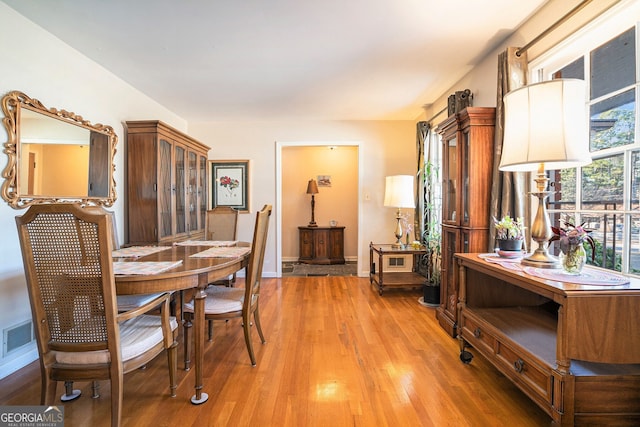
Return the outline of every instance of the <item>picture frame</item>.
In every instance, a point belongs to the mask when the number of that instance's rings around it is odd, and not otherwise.
[[[235,209],[242,213],[250,213],[250,194],[249,190],[250,164],[250,160],[214,160],[209,162],[209,168],[211,180],[211,209],[220,206],[227,206]]]
[[[332,184],[330,175],[318,175],[317,178],[317,183],[318,187],[331,187]]]

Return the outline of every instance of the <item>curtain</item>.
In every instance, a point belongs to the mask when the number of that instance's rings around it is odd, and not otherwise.
[[[512,90],[526,85],[527,71],[527,59],[526,52],[517,57],[516,52],[518,48],[510,47],[498,55],[498,74],[495,133],[490,210],[491,217],[499,219],[506,215],[516,218],[521,216],[526,224],[530,224],[532,216],[528,193],[531,189],[530,184],[529,173],[523,172],[502,172],[498,170],[502,152],[504,133],[504,109],[503,96]],[[491,225],[488,251],[493,253],[495,246],[495,229]],[[529,241],[530,232],[527,228],[527,238],[525,242]]]
[[[430,198],[433,196],[430,190],[433,187],[429,181],[430,177],[426,174],[425,167],[425,149],[431,150],[429,140],[430,126],[428,122],[422,121],[417,123],[416,136],[417,160],[417,171],[416,175],[417,179],[416,192],[416,208],[414,214],[414,240],[418,240],[423,244],[428,245],[427,239],[430,237],[425,235],[425,224],[427,224],[432,214],[428,206],[433,206]],[[429,277],[429,263],[430,257],[426,255],[419,257],[416,267],[417,271],[427,277]],[[429,152],[426,157],[429,158]]]
[[[416,176],[417,180],[415,197],[416,201],[416,206],[414,214],[414,239],[423,242],[423,237],[425,229],[425,204],[428,203],[426,192],[424,164],[425,166],[425,143],[428,139],[430,128],[429,124],[423,120],[417,123],[416,143],[417,155],[417,168]]]

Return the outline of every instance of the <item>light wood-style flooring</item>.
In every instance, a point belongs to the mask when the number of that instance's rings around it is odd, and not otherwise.
[[[364,277],[286,277],[281,279],[264,279],[262,287],[261,320],[267,343],[262,345],[254,330],[254,347],[258,364],[252,368],[245,346],[240,320],[215,323],[214,342],[206,342],[204,381],[209,401],[197,407],[188,402],[194,391],[194,371],[183,371],[182,338],[180,334],[177,398],[169,397],[166,357],[159,356],[145,369],[125,375],[124,391],[123,426],[421,426],[550,426],[549,417],[478,354],[468,366],[460,363],[458,343],[440,328],[435,318],[435,310],[418,304],[419,291],[389,289],[381,298]],[[65,405],[65,427],[110,425],[109,382],[101,382],[101,398],[92,400],[90,383],[76,383],[84,392],[80,398]],[[0,381],[0,405],[38,405],[40,397],[39,365],[37,361]]]

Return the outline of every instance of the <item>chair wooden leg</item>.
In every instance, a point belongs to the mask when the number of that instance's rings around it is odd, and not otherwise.
[[[111,368],[111,423],[112,427],[120,427],[122,415],[123,397],[123,374],[122,365]]]
[[[256,361],[255,356],[253,350],[251,339],[251,323],[249,318],[250,314],[248,312],[243,318],[243,328],[246,346],[249,354],[252,366],[256,366]]]
[[[175,340],[172,345],[167,350],[168,363],[169,369],[170,389],[170,393],[171,397],[176,397],[176,390],[177,386],[176,382],[177,366],[177,348],[178,344]]]
[[[254,312],[254,320],[259,336],[263,345],[267,342],[266,341],[263,334],[260,321],[259,313],[259,309],[257,306]]]
[[[184,324],[183,328],[184,334],[184,368],[185,372],[190,370],[190,350],[191,352],[190,343],[190,338],[192,327],[192,313],[185,313],[184,319]]]
[[[213,324],[213,320],[208,320],[208,341],[211,342],[213,338],[213,329],[214,325]]]
[[[57,381],[52,380],[49,375],[49,372],[43,369],[41,372],[41,405],[53,405],[54,403],[57,385]]]

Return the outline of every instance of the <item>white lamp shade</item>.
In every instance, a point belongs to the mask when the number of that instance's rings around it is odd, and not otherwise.
[[[386,176],[385,194],[384,201],[384,206],[400,208],[415,208],[414,181],[414,177],[409,175]]]
[[[536,171],[540,164],[544,164],[544,169],[560,169],[585,165],[591,163],[591,157],[589,151],[589,139],[585,97],[585,81],[576,79],[556,79],[526,86],[509,92],[504,96],[505,118],[504,139],[502,155],[499,169],[503,171]]]

